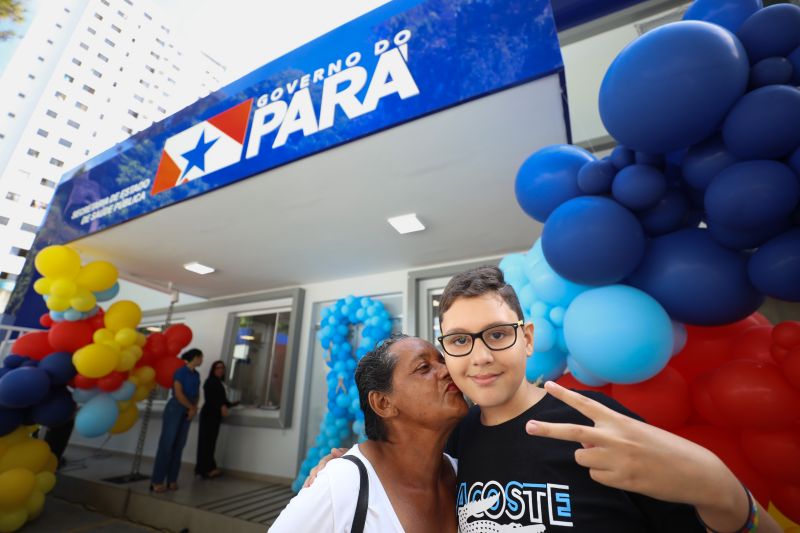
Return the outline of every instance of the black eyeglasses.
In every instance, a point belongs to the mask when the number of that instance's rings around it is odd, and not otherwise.
[[[449,355],[455,357],[461,357],[469,355],[474,347],[475,339],[480,338],[489,349],[493,351],[499,351],[509,348],[514,345],[517,339],[517,329],[525,323],[521,320],[515,323],[495,325],[476,333],[454,333],[438,337],[438,339],[444,351]]]

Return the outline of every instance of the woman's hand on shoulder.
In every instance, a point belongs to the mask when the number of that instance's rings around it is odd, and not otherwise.
[[[319,473],[324,469],[328,462],[329,462],[333,459],[341,457],[350,449],[347,448],[332,448],[329,454],[322,458],[318,464],[310,472],[302,488],[306,488],[311,486]]]

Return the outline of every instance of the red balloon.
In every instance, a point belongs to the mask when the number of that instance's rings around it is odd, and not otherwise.
[[[123,383],[127,379],[128,373],[114,371],[107,375],[97,380],[97,387],[107,392],[112,392],[117,390]]]
[[[733,427],[724,416],[722,416],[710,396],[708,386],[711,377],[711,373],[706,373],[696,378],[689,386],[692,403],[695,411],[701,419],[703,425],[708,424],[723,428],[729,428]]]
[[[37,331],[22,335],[14,343],[11,348],[11,354],[26,356],[36,360],[40,360],[55,351],[49,343],[48,338],[48,331]]]
[[[786,483],[800,481],[800,431],[780,430],[778,431],[746,431],[741,433],[739,441],[745,456],[753,467],[763,476],[780,480]]]
[[[145,348],[151,352],[156,359],[159,359],[168,355],[167,339],[162,333],[156,332],[149,335],[146,340]]]
[[[748,320],[756,323],[754,325],[767,325],[772,326],[773,324],[769,319],[759,312],[755,312],[744,320],[746,321]]]
[[[783,359],[780,365],[784,376],[791,385],[797,389],[800,389],[800,346],[798,346],[789,351],[788,355]]]
[[[53,324],[53,321],[49,313],[45,313],[40,317],[39,322],[42,326],[46,328],[50,328]]]
[[[717,368],[729,360],[732,341],[730,334],[720,334],[719,330],[724,330],[728,332],[736,332],[730,329],[732,325],[719,327],[703,327],[686,325],[687,333],[687,342],[683,349],[670,360],[669,366],[675,369],[682,374],[686,381],[690,383],[698,376]]]
[[[706,448],[716,454],[736,476],[753,494],[756,499],[766,509],[770,500],[770,485],[748,462],[738,445],[735,433],[723,429],[710,426],[688,426],[675,431],[674,433]]]
[[[181,342],[174,340],[167,340],[167,351],[169,356],[174,357],[178,356],[184,346]]]
[[[154,368],[156,375],[155,381],[163,387],[168,389],[172,387],[174,374],[178,369],[185,365],[185,361],[177,358],[169,357],[160,359]]]
[[[189,345],[193,337],[191,329],[184,324],[175,324],[168,327],[164,332],[164,334],[169,341],[179,347],[177,349],[178,352],[185,347]]]
[[[800,522],[800,481],[796,484],[777,484],[773,485],[772,494],[772,500],[775,505],[781,512],[786,517],[795,522]]]
[[[55,351],[68,352],[73,353],[79,349],[93,342],[93,337],[94,329],[90,321],[86,320],[72,322],[64,321],[55,323],[49,332],[48,338],[51,345]]]
[[[800,422],[800,393],[791,387],[776,365],[747,359],[729,361],[713,373],[708,385],[710,397],[722,416],[737,427],[765,429],[780,429]]]
[[[146,366],[154,367],[158,359],[152,351],[151,347],[145,345],[142,350],[142,357],[136,362],[135,367],[137,368],[141,367]]]
[[[586,385],[574,378],[574,376],[570,373],[566,373],[556,380],[556,383],[564,387],[569,389],[593,391],[600,392],[610,396],[611,391],[611,387],[609,384],[602,387],[595,387]]]
[[[772,326],[756,326],[750,328],[739,334],[733,339],[730,355],[730,359],[753,359],[771,363],[775,362],[770,352],[772,344]]]
[[[667,367],[657,375],[643,382],[628,385],[618,384],[611,384],[611,396],[629,409],[642,417],[650,424],[669,430],[675,429],[682,426],[690,416],[692,410],[688,384],[679,372],[673,368]]]
[[[772,338],[775,344],[788,349],[800,345],[800,322],[794,321],[785,321],[775,326],[772,333]]]
[[[771,354],[773,359],[776,363],[780,364],[789,353],[789,349],[783,347],[776,344],[773,344],[770,349]]]
[[[94,330],[100,329],[105,327],[103,315],[99,313],[89,319],[88,319],[91,325]]]
[[[88,378],[79,374],[75,376],[74,381],[75,387],[81,389],[91,389],[97,386],[97,379]]]

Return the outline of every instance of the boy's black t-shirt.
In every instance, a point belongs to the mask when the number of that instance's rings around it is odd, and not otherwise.
[[[705,532],[691,506],[666,502],[602,485],[591,479],[588,469],[577,464],[573,454],[580,444],[566,441],[530,436],[524,431],[527,420],[592,425],[592,421],[573,408],[548,394],[522,415],[496,426],[484,426],[480,421],[480,409],[475,405],[451,435],[446,451],[458,460],[458,506],[460,533],[483,533],[504,531],[529,526],[521,531],[537,532],[590,532],[594,533],[675,532]],[[579,391],[616,411],[636,417],[611,398],[599,393]]]

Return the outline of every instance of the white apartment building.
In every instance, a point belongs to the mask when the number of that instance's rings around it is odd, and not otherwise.
[[[225,68],[203,52],[181,44],[173,39],[168,22],[151,0],[48,0],[29,28],[0,80],[0,281],[11,282],[21,270],[52,195],[63,174],[90,158],[219,88]],[[0,311],[4,306],[4,299],[0,293]]]

